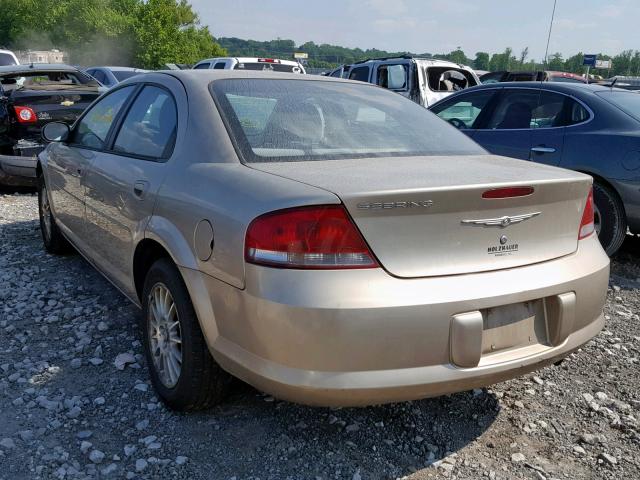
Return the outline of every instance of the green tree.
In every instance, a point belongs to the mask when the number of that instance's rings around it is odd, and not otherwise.
[[[548,64],[547,69],[550,70],[559,71],[563,71],[564,69],[564,61],[561,53],[557,52],[557,53],[552,54],[548,60]]]
[[[477,52],[473,64],[475,69],[480,70],[489,70],[490,55],[486,52]]]
[[[215,42],[207,27],[200,26],[198,17],[187,0],[0,0],[0,43],[19,49],[60,48],[69,52],[71,63],[88,64],[119,64],[150,68],[160,68],[166,63],[192,63],[205,57],[222,55],[226,52]]]

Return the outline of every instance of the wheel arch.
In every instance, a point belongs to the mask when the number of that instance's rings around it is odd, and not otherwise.
[[[607,187],[613,192],[614,192],[620,202],[626,219],[627,214],[623,199],[615,185],[604,177],[598,174],[588,170],[582,169],[578,169],[579,172],[592,176],[595,182],[602,184]]]

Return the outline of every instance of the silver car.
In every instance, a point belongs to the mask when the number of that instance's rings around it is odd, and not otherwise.
[[[427,397],[483,386],[520,375],[561,359],[593,337],[604,326],[603,313],[610,263],[594,234],[591,177],[576,172],[491,155],[435,115],[403,97],[367,83],[300,75],[191,70],[151,73],[122,83],[96,101],[72,127],[50,122],[43,133],[53,143],[40,155],[38,169],[41,224],[46,251],[59,254],[71,245],[143,311],[143,337],[153,385],[168,406],[182,410],[204,408],[223,400],[232,374],[262,390],[284,399],[316,405],[365,405]]]

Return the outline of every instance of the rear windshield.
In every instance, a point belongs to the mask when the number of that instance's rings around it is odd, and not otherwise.
[[[99,86],[98,82],[88,75],[81,72],[67,71],[29,71],[17,73],[1,75],[0,82],[5,90],[18,89],[37,89],[41,87],[54,86],[63,88],[67,85],[71,87],[79,85]]]
[[[13,56],[6,53],[0,53],[0,66],[5,66],[16,65],[16,62]]]
[[[131,71],[119,70],[112,70],[113,75],[114,75],[119,82],[121,82],[127,79],[140,74],[144,72]]]
[[[270,71],[292,73],[303,73],[298,65],[292,65],[276,63],[260,62],[247,62],[245,63],[239,63],[235,65],[234,69],[239,70],[266,71]]]
[[[487,153],[467,137],[426,109],[395,93],[366,84],[356,84],[327,81],[311,81],[256,79],[228,79],[212,82],[211,90],[228,127],[232,138],[245,162],[272,162],[398,156],[452,155],[482,154]]]
[[[609,91],[598,92],[597,95],[603,99],[614,105],[640,122],[640,94],[628,91],[619,91],[613,90]]]

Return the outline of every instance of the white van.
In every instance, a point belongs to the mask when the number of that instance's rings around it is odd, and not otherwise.
[[[293,73],[305,74],[306,72],[303,66],[298,62],[294,61],[269,58],[239,57],[221,57],[202,60],[195,65],[192,69],[227,69],[261,71],[269,71]]]
[[[4,50],[0,49],[0,66],[5,66],[18,65],[20,64],[17,58],[14,53],[8,50]]]
[[[371,59],[349,65],[343,65],[328,73],[328,76],[357,80],[372,83],[391,90],[409,98],[418,104],[428,107],[456,91],[480,84],[479,78],[470,67],[443,60],[403,56],[402,57]]]

